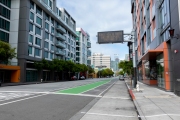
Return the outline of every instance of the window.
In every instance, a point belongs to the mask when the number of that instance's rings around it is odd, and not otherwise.
[[[51,50],[54,51],[54,45],[51,44]]]
[[[44,47],[48,49],[49,49],[49,43],[45,41],[44,43]]]
[[[0,15],[8,19],[10,19],[10,10],[9,10],[6,8],[0,5]]]
[[[33,22],[34,20],[34,13],[30,12],[30,18]]]
[[[49,32],[49,24],[45,22],[45,27]]]
[[[0,4],[1,3],[10,8],[11,6],[11,0],[0,0]]]
[[[35,44],[39,46],[41,46],[41,39],[40,39],[36,37]]]
[[[51,22],[54,26],[54,20],[55,19],[51,18]]]
[[[53,55],[54,54],[50,53],[50,59],[53,59]]]
[[[48,52],[46,50],[44,53],[44,57],[47,58],[48,58]]]
[[[29,43],[33,43],[33,35],[30,35],[29,33]]]
[[[37,16],[36,19],[36,23],[42,26],[42,19]]]
[[[41,35],[41,29],[40,28],[36,26],[36,30],[35,33],[39,35]]]
[[[55,28],[51,27],[51,33],[54,33],[54,29]]]
[[[52,2],[53,1],[49,0],[49,5],[52,9]]]
[[[5,30],[9,31],[10,27],[10,22],[5,20],[5,19],[0,18],[0,28]]]
[[[34,9],[34,4],[31,0],[30,3],[30,9]]]
[[[49,33],[45,32],[45,38],[48,39],[49,39]]]
[[[44,2],[47,6],[48,4],[48,0],[44,0]]]
[[[32,31],[33,33],[33,24],[31,23],[29,23],[29,31]]]
[[[50,40],[53,41],[53,37],[52,34]]]
[[[36,13],[39,13],[37,14],[42,15],[42,9],[40,7],[36,6]]]
[[[41,50],[37,48],[35,48],[35,56],[40,56],[40,52]]]
[[[31,54],[32,56],[32,46],[28,46],[28,55],[30,55]]]
[[[9,42],[9,33],[4,32],[0,30],[0,40],[4,41],[5,42]]]
[[[49,22],[49,15],[45,13],[45,20],[48,20]]]

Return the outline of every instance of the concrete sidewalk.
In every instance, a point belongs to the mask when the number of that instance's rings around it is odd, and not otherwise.
[[[139,117],[143,120],[180,120],[180,97],[176,96],[173,92],[168,92],[164,91],[152,86],[146,85],[140,82],[138,82],[139,86],[140,86],[140,90],[139,93],[136,89],[132,89],[130,84],[130,80],[125,80],[127,87],[128,85],[129,91],[129,92],[139,113]]]
[[[138,117],[135,107],[131,98],[129,95],[127,87],[124,81],[119,81],[115,82],[109,90],[107,88],[107,92],[104,94],[100,95],[101,97],[95,105],[87,112],[82,112],[80,113],[85,115],[80,119],[83,120],[139,120]]]

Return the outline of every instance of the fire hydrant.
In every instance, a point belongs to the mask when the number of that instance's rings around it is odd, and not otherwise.
[[[136,88],[139,93],[139,84],[138,85],[137,83]]]

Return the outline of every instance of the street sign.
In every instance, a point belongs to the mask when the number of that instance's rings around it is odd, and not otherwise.
[[[124,40],[123,33],[122,29],[121,31],[110,31],[102,32],[98,32],[98,42],[96,42],[100,44],[113,43],[122,43]]]

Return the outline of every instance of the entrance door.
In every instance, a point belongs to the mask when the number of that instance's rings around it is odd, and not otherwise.
[[[161,55],[157,56],[157,61],[156,59],[157,65],[157,77],[158,83],[158,87],[163,88],[165,88],[164,81],[164,63],[163,54],[159,54]]]

